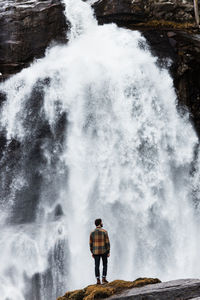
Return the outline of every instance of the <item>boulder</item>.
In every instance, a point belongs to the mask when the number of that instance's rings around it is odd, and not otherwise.
[[[150,284],[155,284],[161,282],[159,279],[155,278],[139,278],[134,281],[115,280],[107,284],[97,285],[90,285],[86,287],[83,289],[72,291],[67,292],[64,296],[59,297],[57,300],[91,300],[107,298],[113,295],[118,294],[123,291],[129,289],[144,286]]]
[[[132,282],[130,281],[116,280],[107,284],[101,285],[92,285],[80,290],[68,292],[63,296],[58,298],[57,300],[91,300],[98,299],[121,300],[187,300],[191,299],[196,300],[200,299],[200,279],[186,279],[174,280],[162,283],[159,279],[147,278],[140,278]]]
[[[160,283],[137,288],[133,288],[124,292],[119,295],[115,295],[109,298],[111,300],[167,300],[177,300],[200,299],[200,279],[183,279],[181,280],[176,280]]]

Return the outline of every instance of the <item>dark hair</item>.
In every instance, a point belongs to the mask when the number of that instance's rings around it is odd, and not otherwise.
[[[95,225],[98,226],[101,224],[102,220],[100,218],[95,220]]]

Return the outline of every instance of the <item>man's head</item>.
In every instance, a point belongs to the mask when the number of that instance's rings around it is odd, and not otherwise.
[[[95,220],[95,224],[96,226],[100,226],[103,227],[103,224],[101,219],[100,218]]]

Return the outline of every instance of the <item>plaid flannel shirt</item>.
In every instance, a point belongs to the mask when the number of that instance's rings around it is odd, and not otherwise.
[[[98,255],[103,254],[107,252],[109,253],[110,251],[110,243],[107,231],[101,228],[97,227],[94,231],[91,232],[90,237],[90,243],[89,241],[90,246],[90,250],[94,255]]]

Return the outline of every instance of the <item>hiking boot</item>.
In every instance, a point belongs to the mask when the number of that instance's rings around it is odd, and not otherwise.
[[[103,277],[102,280],[102,284],[104,284],[108,283],[108,280],[107,282],[106,277]]]
[[[99,278],[97,278],[97,284],[101,284],[101,282]]]

